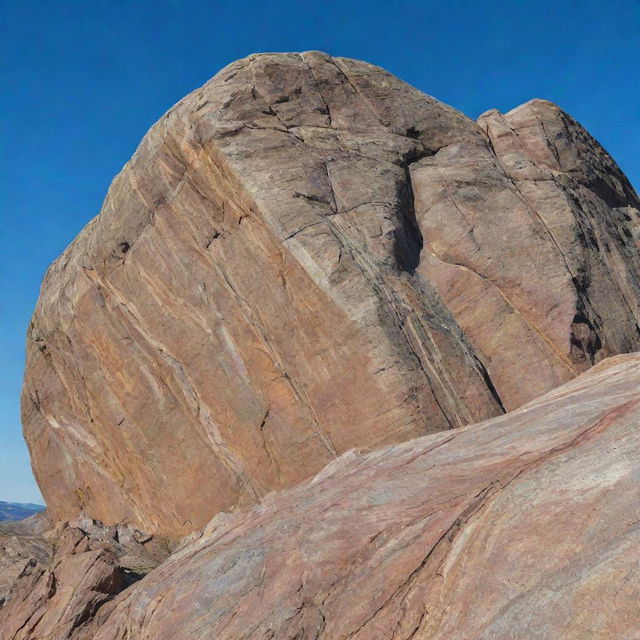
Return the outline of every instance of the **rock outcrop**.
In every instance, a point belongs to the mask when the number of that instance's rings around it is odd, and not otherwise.
[[[72,522],[62,523],[41,533],[22,530],[4,532],[8,537],[0,536],[0,637],[4,640],[61,640],[71,638],[93,618],[98,610],[105,611],[115,596],[149,572],[168,556],[169,552],[166,541],[158,540],[127,525],[107,527],[88,518],[80,518]]]
[[[452,432],[436,434],[372,452],[348,452],[302,486],[266,498],[259,506],[215,517],[198,539],[194,536],[166,562],[119,597],[82,630],[78,637],[95,640],[210,638],[234,640],[266,638],[289,639],[298,638],[372,640],[510,640],[514,638],[579,640],[632,638],[637,633],[640,592],[640,354],[609,359],[582,376],[509,415]]]
[[[53,518],[65,521],[82,512],[107,523],[130,522],[148,531],[182,535],[204,525],[213,515],[308,478],[347,449],[381,446],[484,420],[524,404],[612,354],[640,349],[639,199],[607,153],[579,125],[554,105],[536,100],[505,115],[488,111],[477,123],[370,64],[313,53],[256,55],[232,64],[176,105],[153,127],[111,187],[101,212],[49,269],[29,331],[22,417],[36,476]]]
[[[39,514],[19,522],[0,522],[0,608],[7,601],[14,586],[21,577],[31,572],[32,568],[38,564],[42,566],[48,566],[52,556],[51,546],[40,535],[52,527],[45,514]]]

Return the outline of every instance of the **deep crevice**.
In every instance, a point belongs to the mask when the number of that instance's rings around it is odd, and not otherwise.
[[[327,200],[319,196],[312,194],[306,194],[296,191],[293,196],[295,198],[301,198],[305,199],[309,201],[316,202],[326,205],[332,204]]]
[[[595,364],[598,351],[602,348],[602,341],[598,332],[597,319],[590,317],[585,300],[588,300],[588,291],[590,283],[589,275],[583,271],[572,279],[576,292],[576,312],[572,321],[570,339],[571,357],[572,361],[579,360],[581,355],[587,358],[591,364]]]
[[[405,179],[400,187],[399,200],[400,204],[399,225],[394,234],[394,253],[397,269],[413,274],[420,263],[420,258],[424,243],[423,237],[416,219],[413,188],[408,164],[405,168]]]
[[[502,401],[487,369],[481,361],[475,356],[477,367],[481,374],[487,387],[491,394],[503,413],[507,413],[507,410]]]

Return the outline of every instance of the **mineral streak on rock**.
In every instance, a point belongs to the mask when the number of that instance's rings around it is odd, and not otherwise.
[[[233,63],[176,105],[153,127],[111,187],[102,210],[48,271],[29,331],[22,417],[36,476],[54,519],[70,519],[82,511],[107,523],[128,521],[146,530],[181,535],[203,525],[214,515],[310,477],[342,452],[358,446],[379,447],[490,418],[533,399],[609,355],[639,349],[639,201],[612,159],[579,125],[553,105],[536,100],[505,115],[490,111],[476,122],[367,63],[311,53],[256,55]]]
[[[110,611],[82,630],[82,640],[213,638],[220,640],[314,638],[320,640],[497,640],[561,638],[567,640],[634,638],[637,633],[640,596],[640,354],[610,358],[585,374],[513,413],[451,432],[435,434],[373,452],[348,452],[301,486],[268,497],[258,506],[216,516],[200,535],[184,545],[161,566],[116,599]]]

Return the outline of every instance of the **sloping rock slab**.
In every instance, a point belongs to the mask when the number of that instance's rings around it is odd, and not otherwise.
[[[253,509],[217,516],[201,534],[119,598],[109,616],[98,617],[83,637],[104,640],[244,639],[507,640],[519,639],[624,640],[637,636],[640,587],[640,354],[608,359],[580,377],[511,414],[453,432],[433,435],[373,452],[349,452],[298,488],[270,496]]]

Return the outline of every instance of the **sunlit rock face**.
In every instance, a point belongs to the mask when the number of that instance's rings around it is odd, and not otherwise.
[[[640,354],[610,358],[585,374],[520,409],[484,423],[368,452],[349,452],[334,462],[309,482],[265,499],[259,506],[215,517],[206,528],[143,580],[122,594],[77,636],[83,640],[173,639],[177,637],[225,640],[284,638],[376,640],[477,640],[633,638],[638,628],[640,541]]]
[[[151,533],[185,534],[205,524],[212,516],[307,478],[353,447],[380,447],[491,418],[549,391],[611,354],[639,350],[640,206],[636,194],[608,154],[573,120],[550,102],[533,101],[509,113],[487,112],[476,122],[368,63],[311,53],[256,55],[233,63],[176,105],[153,127],[110,188],[102,210],[48,271],[28,335],[22,418],[35,472],[53,519],[70,519],[82,512],[106,523],[129,522]]]

